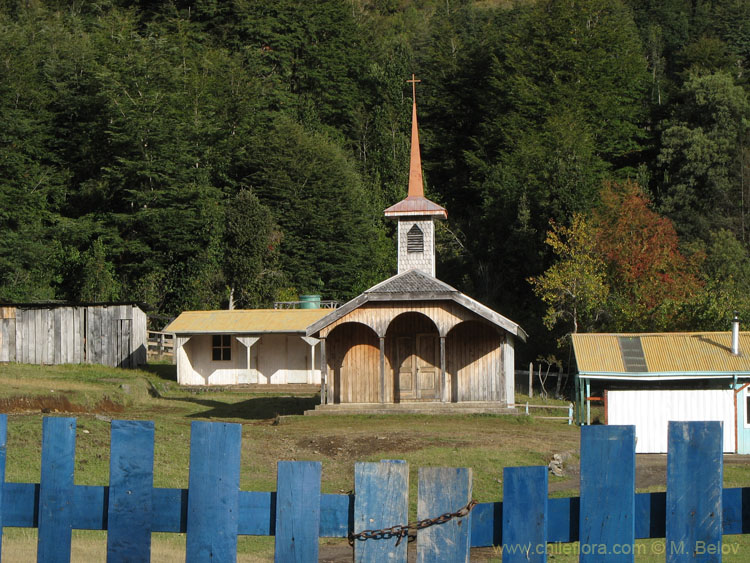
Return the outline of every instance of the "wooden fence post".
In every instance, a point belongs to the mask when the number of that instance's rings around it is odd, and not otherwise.
[[[634,561],[635,541],[635,426],[586,426],[581,428],[580,519],[579,529],[580,539],[580,562]]]
[[[529,387],[528,394],[529,398],[533,398],[533,363],[529,362],[529,372],[528,389]]]
[[[546,562],[548,506],[548,469],[545,465],[537,467],[506,467],[503,471],[502,554],[502,562]]]
[[[438,517],[443,514],[455,512],[467,505],[472,497],[472,470],[467,468],[453,468],[425,467],[419,469],[417,520],[421,520]],[[418,532],[417,539],[417,562],[424,563],[435,561],[468,562],[470,558],[471,534],[471,513],[465,517],[453,519],[441,524],[428,527]]]
[[[186,561],[236,561],[238,519],[238,504],[240,473],[241,424],[193,421],[191,425],[191,437],[186,551]]]
[[[41,475],[39,497],[37,560],[44,563],[55,562],[69,562],[71,554],[71,541],[74,489],[74,462],[76,431],[76,418],[47,417],[43,419],[41,466]]]
[[[668,445],[666,511],[667,517],[665,546],[667,563],[686,561],[721,561],[722,532],[723,441],[722,423],[717,421],[691,422],[670,422],[668,429]]]
[[[149,561],[151,544],[154,452],[154,423],[150,421],[134,421],[112,420],[111,428],[110,476],[107,527],[107,557],[109,561]]]
[[[408,522],[408,495],[409,473],[408,463],[401,461],[383,461],[378,463],[362,462],[355,463],[355,495],[354,534],[367,530],[379,530]],[[398,537],[373,540],[354,540],[354,562],[367,562],[378,563],[386,560],[393,563],[407,563],[407,540],[403,539],[397,547]]]
[[[321,481],[322,463],[313,461],[301,462],[279,461],[277,467],[276,523],[275,528],[275,561],[279,563],[304,562],[317,563],[320,527]]]

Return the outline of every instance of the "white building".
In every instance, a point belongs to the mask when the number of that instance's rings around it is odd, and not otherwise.
[[[245,310],[187,311],[179,315],[164,331],[175,333],[175,354],[178,384],[186,385],[284,384],[293,383],[320,384],[319,340],[305,336],[306,328],[331,311],[326,309],[258,309]]]

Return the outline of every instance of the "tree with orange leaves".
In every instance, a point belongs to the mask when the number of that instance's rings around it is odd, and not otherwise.
[[[629,181],[621,184],[606,183],[601,193],[601,205],[593,212],[593,222],[597,232],[597,248],[608,265],[611,290],[609,308],[613,330],[663,330],[672,327],[680,305],[702,290],[702,283],[697,276],[700,256],[685,257],[679,250],[677,233],[671,220],[661,216],[650,208],[650,199],[636,183]]]

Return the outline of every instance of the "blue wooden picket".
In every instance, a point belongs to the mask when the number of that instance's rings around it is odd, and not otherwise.
[[[215,423],[195,421],[191,425],[191,438],[186,553],[186,561],[232,561],[236,556],[239,509],[240,460],[241,444],[241,424]]]
[[[634,516],[635,510],[635,428],[631,426],[586,426],[581,429],[580,500],[580,562],[634,562],[635,534]]]
[[[685,561],[716,562],[721,561],[723,459],[722,422],[669,422],[668,433],[668,445],[666,509],[667,513],[666,540],[666,559],[668,563]]]
[[[112,421],[109,486],[79,486],[74,484],[75,418],[45,418],[43,422],[41,483],[5,483],[7,416],[0,415],[0,521],[4,527],[38,527],[38,562],[69,561],[72,529],[107,530],[108,561],[149,560],[152,531],[187,533],[186,561],[235,561],[238,535],[275,535],[276,561],[317,561],[319,537],[346,537],[350,534],[408,524],[409,468],[403,460],[355,464],[355,494],[321,494],[321,464],[317,462],[279,462],[276,493],[239,490],[241,425],[195,421],[191,427],[189,489],[153,488],[154,425],[144,421]],[[711,422],[670,422],[667,493],[634,493],[634,429],[630,427],[586,427],[581,434],[581,498],[547,498],[547,467],[504,468],[503,502],[480,502],[469,515],[418,531],[415,554],[418,561],[469,561],[469,548],[495,546],[505,561],[545,561],[549,545],[579,541],[580,561],[633,561],[637,538],[665,538],[666,561],[721,561],[722,534],[750,534],[750,488],[722,489],[722,424]],[[458,468],[420,468],[416,518],[423,520],[463,508],[472,496],[471,470]],[[386,532],[378,539],[354,539],[354,561],[406,561],[408,540]]]
[[[423,521],[448,513],[454,513],[468,504],[472,497],[472,471],[466,468],[450,468],[428,467],[419,469],[417,519]],[[424,528],[417,537],[417,563],[425,563],[435,561],[468,562],[470,557],[471,537],[470,513],[466,518],[455,518],[443,524]]]
[[[42,433],[41,474],[39,493],[38,537],[37,560],[41,562],[69,562],[73,525],[74,467],[76,419],[72,418],[44,418]]]
[[[503,553],[503,562],[528,562],[537,563],[546,561],[548,509],[548,471],[546,467],[505,467],[503,473],[504,492],[503,499],[504,507],[502,521]]]
[[[275,541],[275,561],[279,563],[318,562],[318,541],[320,529],[320,491],[322,467],[320,462],[283,462],[278,462],[277,482]]]
[[[107,529],[107,558],[112,561],[150,561],[154,451],[154,423],[149,421],[128,421],[114,420],[111,425],[110,470]]]
[[[408,523],[409,468],[406,462],[384,461],[379,463],[355,463],[355,487],[354,532],[359,533],[365,530],[377,530]],[[399,541],[399,537],[387,537],[379,540],[355,540],[354,545],[355,560],[363,563],[387,561],[398,563],[407,562],[407,541]]]

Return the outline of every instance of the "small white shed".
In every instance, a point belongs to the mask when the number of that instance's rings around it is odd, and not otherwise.
[[[307,327],[329,313],[330,309],[256,309],[246,310],[187,311],[181,314],[164,329],[175,334],[175,353],[178,384],[185,385],[287,384],[295,383],[320,384],[320,356],[318,339],[306,336]]]
[[[748,392],[750,379],[750,332],[739,332],[738,326],[731,332],[601,334],[574,334],[572,338],[578,371],[576,379],[578,405],[588,405],[593,399],[604,403],[604,424],[634,425],[636,429],[636,453],[667,453],[667,430],[669,421],[720,421],[723,425],[723,452],[750,453],[750,424]]]

